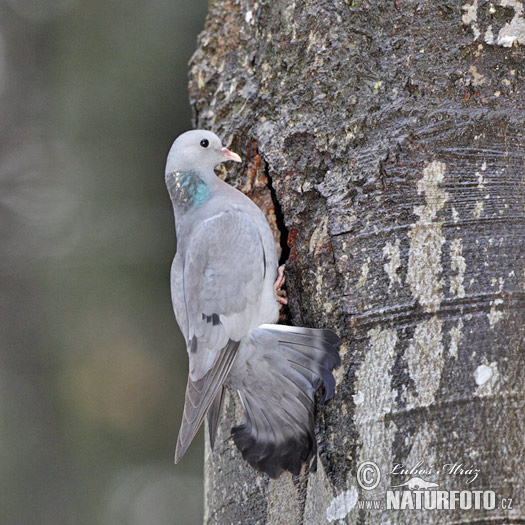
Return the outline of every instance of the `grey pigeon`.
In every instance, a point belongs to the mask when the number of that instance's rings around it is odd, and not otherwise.
[[[179,462],[207,414],[212,448],[214,444],[225,386],[237,391],[244,409],[244,422],[232,429],[233,438],[243,457],[250,465],[276,479],[284,469],[298,475],[303,463],[309,463],[316,453],[314,430],[314,394],[323,386],[325,400],[333,396],[335,384],[332,370],[340,364],[338,336],[331,330],[304,328],[278,325],[279,303],[274,284],[278,274],[278,260],[273,235],[264,214],[248,197],[215,176],[214,167],[228,160],[242,162],[240,157],[222,146],[220,139],[210,131],[194,130],[180,135],[172,146],[167,159],[165,180],[174,208],[177,243],[177,251],[171,268],[171,292],[175,315],[186,342],[189,359],[189,370],[184,411],[175,454],[175,463]]]

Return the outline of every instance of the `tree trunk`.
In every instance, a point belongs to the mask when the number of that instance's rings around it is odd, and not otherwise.
[[[298,325],[333,328],[344,338],[335,398],[318,411],[316,432],[319,444],[318,471],[271,481],[243,462],[230,437],[230,428],[242,418],[239,402],[232,392],[226,401],[214,454],[206,451],[206,523],[387,523],[504,523],[525,518],[523,485],[524,429],[523,363],[524,313],[524,84],[525,11],[519,0],[468,0],[464,7],[452,0],[422,2],[370,0],[349,1],[212,0],[206,26],[191,64],[190,93],[197,127],[211,129],[246,160],[238,172],[224,176],[256,201],[267,214],[285,259],[289,301],[288,321]],[[438,491],[467,490],[495,491],[496,509],[455,508],[454,510],[391,510],[387,507],[386,490],[411,492],[411,487],[392,489],[416,476],[439,485]],[[381,479],[371,491],[362,487],[378,473],[358,469],[365,460],[376,463]],[[367,500],[378,500],[383,508],[366,510],[359,507]]]

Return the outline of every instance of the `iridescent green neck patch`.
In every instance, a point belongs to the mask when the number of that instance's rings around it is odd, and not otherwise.
[[[203,205],[211,196],[209,186],[207,182],[203,180],[195,170],[187,170],[183,171],[170,172],[166,177],[166,184],[172,200],[175,207],[184,213],[193,207]]]

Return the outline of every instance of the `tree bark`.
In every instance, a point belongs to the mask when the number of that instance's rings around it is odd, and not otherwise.
[[[267,214],[285,259],[289,302],[288,321],[298,325],[334,328],[343,338],[342,367],[336,371],[336,397],[317,414],[318,471],[272,481],[243,462],[230,437],[230,428],[241,419],[240,404],[232,392],[225,403],[215,451],[206,450],[205,523],[474,523],[507,523],[525,518],[523,485],[524,429],[523,361],[524,315],[524,84],[525,9],[519,0],[467,0],[465,6],[451,0],[427,2],[368,0],[354,1],[212,0],[207,21],[191,64],[190,95],[197,127],[211,129],[246,160],[240,169],[224,177],[253,198]],[[362,500],[385,500],[385,491],[410,479],[396,468],[419,468],[419,477],[439,485],[439,490],[493,490],[499,507],[494,509],[414,510],[360,509]],[[365,490],[358,482],[358,466],[367,460],[377,464],[381,478],[374,490]],[[501,508],[501,499],[513,498],[512,509]]]

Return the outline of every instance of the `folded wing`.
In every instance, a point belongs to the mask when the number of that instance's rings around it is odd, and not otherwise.
[[[179,461],[187,449],[214,400],[221,395],[222,386],[232,366],[241,340],[253,326],[257,318],[266,270],[264,251],[258,228],[250,216],[240,211],[227,211],[204,221],[194,230],[183,258],[182,273],[182,293],[186,325],[181,327],[186,339],[190,366],[184,411],[176,449],[175,462]],[[212,411],[210,434],[214,439],[218,420],[219,403]]]

